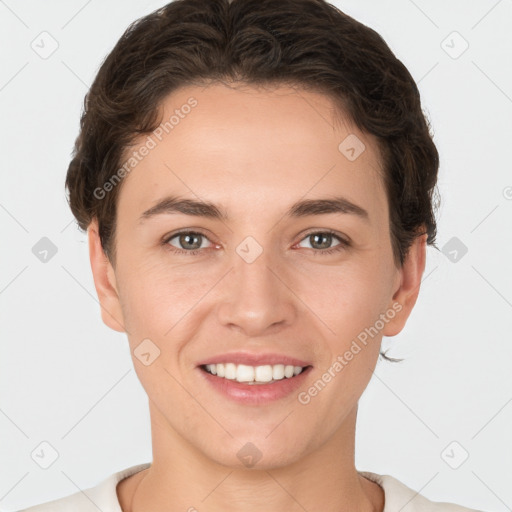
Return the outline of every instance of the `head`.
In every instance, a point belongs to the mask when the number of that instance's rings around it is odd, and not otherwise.
[[[381,337],[400,333],[415,303],[424,266],[426,245],[435,245],[436,227],[433,199],[439,161],[413,78],[378,34],[322,0],[178,0],[131,24],[103,63],[85,100],[80,131],[66,179],[70,206],[81,228],[89,233],[91,264],[105,324],[128,335],[138,376],[161,417],[181,435],[215,459],[230,465],[234,460],[226,446],[234,441],[220,428],[217,433],[221,442],[211,446],[201,434],[212,428],[198,404],[192,403],[183,388],[196,389],[198,399],[221,406],[220,421],[237,439],[253,439],[282,462],[312,450],[340,428],[367,385],[379,354]],[[372,333],[320,394],[306,404],[295,401],[297,416],[273,436],[265,437],[282,411],[283,401],[276,401],[263,416],[260,409],[228,404],[202,387],[197,363],[212,355],[235,351],[287,353],[307,360],[319,379],[365,330]],[[148,338],[159,353],[150,366],[141,364],[135,351]],[[239,422],[241,412],[254,423]]]

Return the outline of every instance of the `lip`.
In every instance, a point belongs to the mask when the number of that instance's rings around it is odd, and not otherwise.
[[[218,377],[209,373],[201,367],[197,368],[202,378],[218,392],[229,399],[237,403],[245,405],[263,405],[286,397],[303,385],[313,367],[309,365],[299,375],[289,378],[284,378],[276,382],[268,384],[254,384],[240,383],[234,380]],[[296,366],[302,366],[301,364]]]
[[[213,356],[198,363],[197,366],[201,366],[209,364],[220,364],[227,363],[242,364],[250,366],[273,365],[280,364],[305,367],[308,366],[313,366],[309,362],[282,354],[272,353],[261,353],[261,354],[242,352],[232,352]]]

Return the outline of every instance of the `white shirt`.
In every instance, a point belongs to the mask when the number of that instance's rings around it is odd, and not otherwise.
[[[96,486],[68,496],[25,509],[18,512],[99,512],[122,512],[117,496],[116,487],[121,480],[149,467],[152,463],[144,463],[124,469],[111,475]],[[359,474],[381,486],[385,495],[385,504],[383,512],[480,512],[475,510],[467,508],[454,504],[442,502],[433,502],[420,495],[390,475],[381,475],[370,472],[359,471]]]

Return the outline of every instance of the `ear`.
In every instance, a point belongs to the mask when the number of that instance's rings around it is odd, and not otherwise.
[[[426,246],[427,234],[423,234],[415,238],[407,254],[404,262],[397,275],[397,288],[388,307],[396,312],[395,316],[387,322],[382,332],[384,336],[394,336],[401,332],[416,302],[419,293],[422,276],[425,268],[426,260]]]
[[[118,332],[126,332],[124,324],[121,306],[116,283],[115,272],[101,245],[98,228],[97,220],[95,218],[91,223],[88,228],[89,255],[94,282],[101,308],[101,314],[103,322],[109,327]]]

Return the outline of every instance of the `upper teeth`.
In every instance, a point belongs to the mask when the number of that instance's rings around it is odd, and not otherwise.
[[[206,370],[215,375],[240,382],[270,382],[273,380],[281,380],[284,378],[290,378],[302,372],[303,367],[299,366],[287,365],[280,364],[274,365],[250,366],[241,364],[237,365],[233,363],[217,364],[210,364],[206,365]]]

